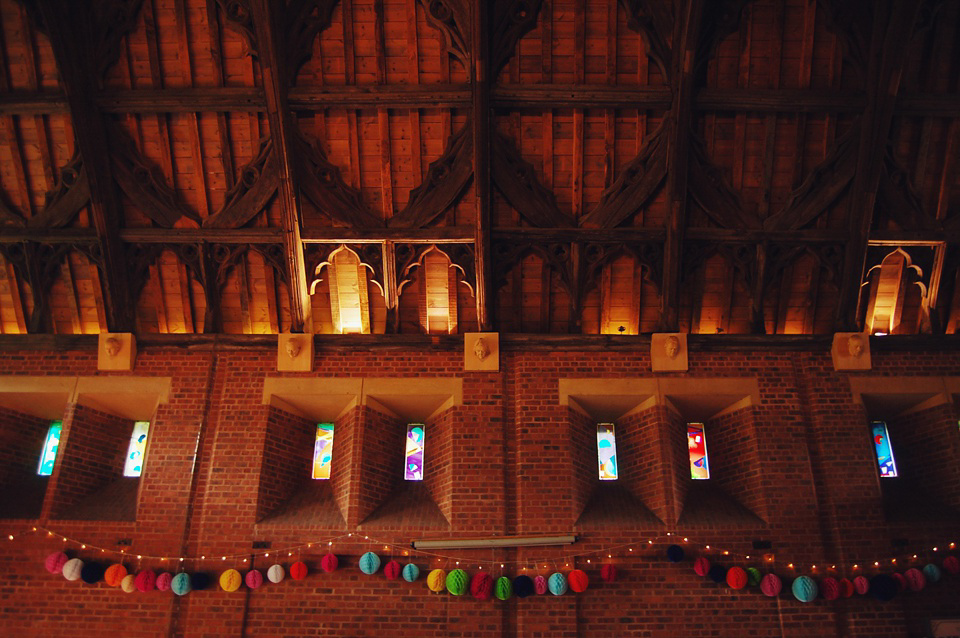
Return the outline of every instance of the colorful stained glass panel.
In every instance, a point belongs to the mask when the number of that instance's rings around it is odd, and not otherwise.
[[[424,428],[424,424],[410,424],[407,428],[405,456],[405,462],[404,479],[410,481],[418,481],[423,480]]]
[[[149,422],[145,421],[139,421],[134,424],[133,430],[127,452],[124,469],[124,476],[137,477],[141,475],[145,452]]]
[[[886,423],[881,421],[876,421],[871,423],[872,432],[878,463],[880,473],[882,478],[894,478],[898,476],[896,465]]]
[[[705,438],[704,425],[701,423],[687,423],[687,433],[691,475],[691,479],[702,480],[709,479],[710,475],[707,450]]]
[[[44,476],[48,476],[52,474],[61,434],[62,422],[56,421],[51,424],[48,430],[44,444],[38,468],[38,475]]]
[[[617,480],[618,476],[617,455],[614,428],[614,424],[610,423],[597,424],[597,440],[599,471],[599,480]]]
[[[334,424],[330,423],[318,424],[317,428],[313,461],[313,466],[312,479],[329,479],[331,470],[332,460],[332,449],[334,429]]]

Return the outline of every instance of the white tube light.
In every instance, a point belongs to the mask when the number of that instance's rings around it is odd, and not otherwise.
[[[449,539],[427,540],[414,540],[411,546],[415,549],[455,549],[505,547],[566,545],[575,543],[578,539],[576,535],[564,535],[562,536],[513,536],[472,539]]]

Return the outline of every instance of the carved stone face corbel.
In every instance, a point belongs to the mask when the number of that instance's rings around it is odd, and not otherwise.
[[[130,333],[100,333],[98,344],[98,370],[121,371],[133,371],[136,357],[136,344],[134,335]]]
[[[684,371],[688,370],[687,343],[687,335],[683,333],[654,333],[651,338],[651,368],[652,372]]]
[[[314,356],[312,335],[286,333],[278,335],[277,370],[283,372],[295,372],[312,371]]]
[[[499,371],[499,333],[465,333],[464,338],[464,371]]]

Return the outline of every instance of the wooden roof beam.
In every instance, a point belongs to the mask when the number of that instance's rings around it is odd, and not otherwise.
[[[476,197],[476,231],[474,246],[476,281],[475,296],[479,331],[488,331],[493,328],[490,301],[493,296],[491,261],[491,233],[492,184],[490,165],[490,142],[492,114],[491,110],[490,91],[495,69],[490,66],[491,48],[488,2],[471,2],[471,50],[473,65],[472,74],[472,119],[474,182]]]
[[[129,285],[124,253],[118,232],[122,224],[123,212],[113,176],[110,153],[107,144],[108,138],[104,120],[93,97],[99,79],[98,60],[89,52],[95,49],[94,43],[88,40],[94,32],[91,13],[84,3],[72,2],[65,3],[52,0],[38,0],[27,7],[38,12],[47,31],[65,92],[78,148],[83,159],[89,185],[91,211],[100,249],[104,280],[109,330],[128,332],[133,330],[135,309]]]
[[[889,5],[881,3],[874,6],[872,32],[866,84],[868,93],[867,105],[861,120],[856,169],[852,184],[849,226],[850,236],[845,252],[836,322],[838,330],[858,330],[857,308],[867,253],[867,248],[886,147],[889,137],[905,56],[903,52],[910,38],[921,4],[911,0],[897,0]]]
[[[311,303],[306,277],[302,242],[300,238],[300,207],[292,154],[295,141],[295,128],[291,119],[287,93],[289,79],[292,74],[287,65],[286,57],[281,53],[280,44],[285,35],[280,30],[281,18],[278,7],[284,6],[265,0],[250,0],[251,8],[256,31],[269,126],[278,160],[279,183],[278,196],[282,212],[285,251],[290,290],[291,332],[312,332]]]

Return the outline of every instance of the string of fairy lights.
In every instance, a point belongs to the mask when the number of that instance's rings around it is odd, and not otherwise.
[[[581,567],[662,551],[666,545],[677,545],[692,554],[710,556],[718,560],[751,563],[772,571],[778,570],[793,573],[855,574],[901,568],[923,562],[956,549],[956,541],[948,541],[923,547],[914,552],[904,551],[894,556],[855,559],[841,563],[829,562],[806,562],[778,560],[772,551],[762,550],[758,553],[735,552],[712,544],[700,542],[678,532],[667,532],[651,537],[594,549],[573,552],[561,551],[545,557],[506,559],[493,556],[509,548],[469,549],[470,556],[425,550],[378,539],[362,533],[350,532],[275,549],[255,549],[244,553],[226,554],[204,553],[192,556],[175,554],[157,555],[138,553],[130,546],[111,548],[72,538],[52,529],[38,525],[19,532],[7,534],[8,543],[30,535],[60,540],[62,550],[77,550],[104,557],[119,558],[119,562],[134,561],[176,566],[181,571],[188,565],[196,568],[205,565],[252,565],[260,559],[273,559],[278,562],[296,557],[299,561],[303,553],[329,552],[334,554],[339,546],[362,546],[394,556],[400,556],[410,559],[420,558],[446,566],[452,565],[494,570],[527,571],[574,566],[581,560]],[[487,552],[492,555],[489,559],[475,556]]]

